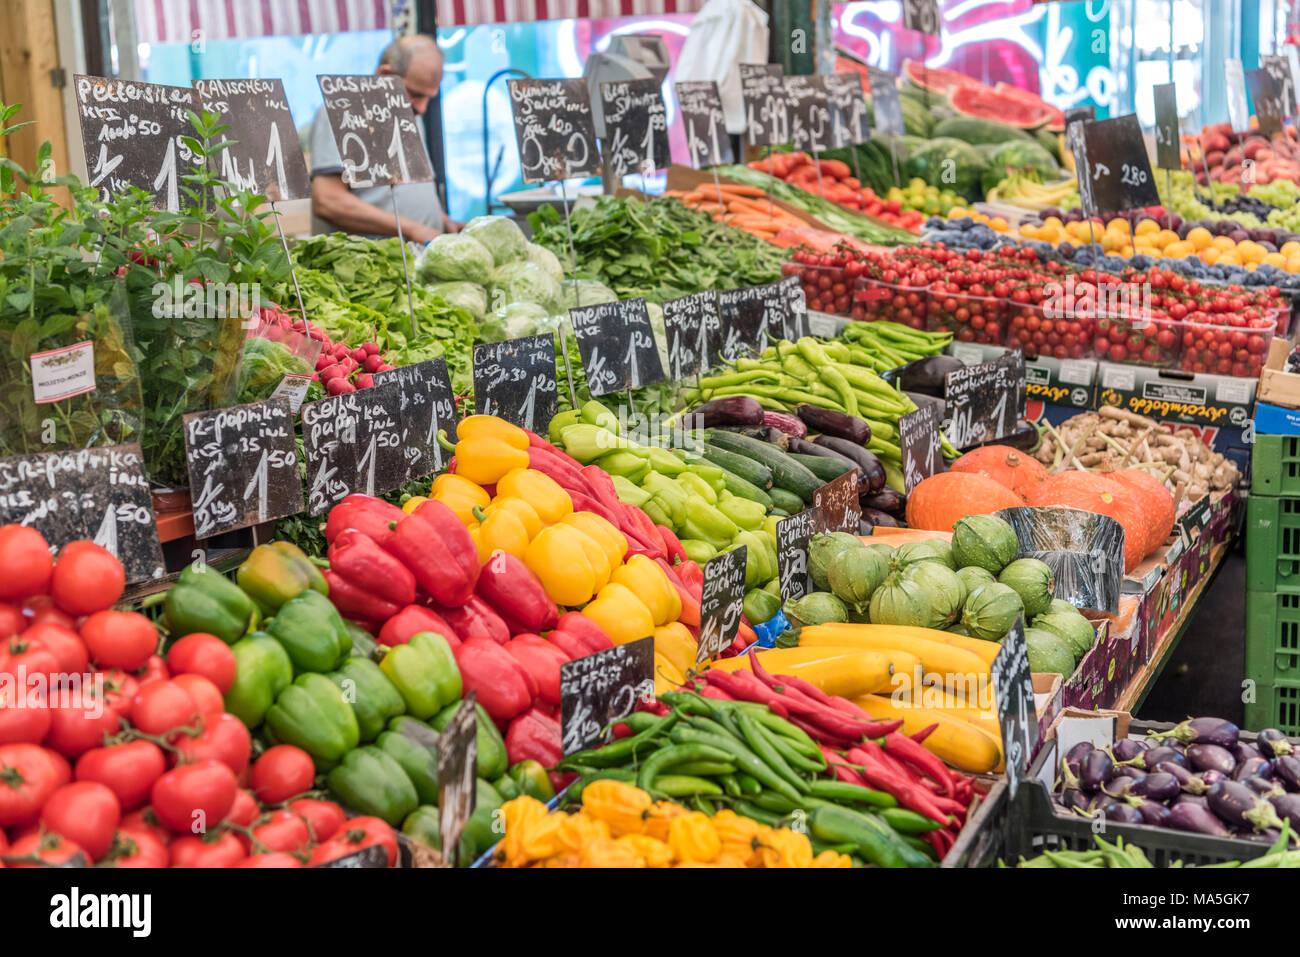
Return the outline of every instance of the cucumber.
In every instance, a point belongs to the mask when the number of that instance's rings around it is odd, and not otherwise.
[[[811,504],[815,493],[825,483],[806,467],[772,445],[740,435],[719,430],[708,430],[705,439],[710,444],[746,457],[766,466],[771,470],[773,483],[798,495],[804,503]]]
[[[733,495],[756,502],[770,510],[773,505],[772,499],[765,490],[721,467],[717,466],[698,455],[686,454],[685,459],[688,464],[703,464],[722,471],[725,489]]]
[[[763,489],[770,488],[773,484],[773,474],[770,468],[748,457],[703,442],[699,453],[707,462],[730,472]]]
[[[825,483],[829,482],[851,470],[852,466],[828,457],[790,452],[786,452],[788,456],[806,467]]]
[[[783,510],[792,515],[804,510],[804,501],[797,493],[775,485],[768,493],[776,509]]]
[[[789,512],[779,508],[773,508],[769,514],[780,518],[789,517]]]

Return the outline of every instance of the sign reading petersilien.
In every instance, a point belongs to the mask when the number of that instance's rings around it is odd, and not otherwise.
[[[324,107],[343,166],[342,180],[353,188],[396,185],[432,181],[433,172],[425,146],[401,77],[391,74],[378,75],[318,75],[317,80],[324,98]]]
[[[205,109],[218,115],[221,123],[228,127],[221,138],[229,143],[214,160],[220,178],[244,190],[263,194],[272,202],[310,198],[311,188],[305,160],[282,81],[278,79],[201,79],[193,81]]]

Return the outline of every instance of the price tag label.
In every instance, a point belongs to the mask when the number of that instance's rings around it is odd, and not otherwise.
[[[605,132],[604,147],[605,160],[614,176],[619,178],[632,173],[648,175],[657,169],[665,169],[671,162],[667,130],[667,115],[660,84],[653,78],[600,84]]]
[[[887,72],[869,68],[869,80],[871,89],[874,118],[874,128],[888,134],[900,136],[905,132],[900,98],[894,75]]]
[[[707,365],[704,347],[707,329],[720,327],[717,294],[713,291],[703,291],[663,302],[664,323],[669,355],[669,373],[674,381],[681,381],[686,377],[701,373]]]
[[[573,308],[569,312],[590,392],[596,397],[664,381],[664,375],[657,346],[644,299],[632,299]]]
[[[801,303],[802,293],[797,276],[766,284],[722,291],[718,293],[720,322],[718,330],[706,339],[707,353],[711,358],[719,353],[728,361],[747,355],[759,355],[767,345],[769,336],[794,340],[807,333],[807,305]]]
[[[1019,507],[1000,510],[995,514],[1009,523],[1016,532],[1019,544],[1018,556],[1038,558],[1051,568],[1055,582],[1054,596],[1077,606],[1116,614],[1124,576],[1124,529],[1116,519],[1079,509],[1063,507]]]
[[[317,79],[324,99],[324,107],[343,166],[342,181],[354,188],[385,186],[432,181],[434,177],[427,151],[401,77],[391,74],[362,76],[346,75],[318,75]]]
[[[0,459],[0,524],[25,524],[39,531],[51,547],[57,548],[76,540],[93,540],[123,562],[128,583],[156,579],[164,574],[163,558],[140,445],[127,445],[16,456]]]
[[[928,477],[945,471],[940,438],[940,429],[944,408],[944,403],[924,403],[915,411],[901,417],[898,422],[900,435],[905,492],[909,494],[915,486]]]
[[[1153,88],[1155,123],[1154,137],[1156,148],[1157,167],[1168,170],[1181,170],[1179,131],[1180,127],[1176,101],[1176,83],[1156,84]]]
[[[508,81],[523,182],[530,183],[599,175],[600,165],[589,95],[585,79],[512,79]]]
[[[460,863],[457,859],[461,835],[476,806],[477,739],[476,692],[470,691],[438,738],[437,765],[439,819],[439,834],[444,857],[456,867]]]
[[[859,535],[861,515],[859,500],[859,471],[855,468],[819,488],[814,494],[814,505],[819,517],[818,532],[842,531]]]
[[[561,705],[562,751],[565,756],[610,741],[612,737],[612,724],[631,713],[639,699],[654,697],[654,641],[652,635],[561,664]]]
[[[557,409],[557,380],[554,335],[550,333],[474,346],[473,369],[476,413],[500,416],[514,424],[539,434],[544,433]]]
[[[136,187],[151,195],[155,209],[171,212],[179,211],[182,177],[192,174],[202,162],[182,140],[195,134],[189,117],[200,110],[199,97],[195,89],[84,75],[74,75],[74,86],[89,186],[99,188],[101,200],[108,200]]]
[[[990,668],[994,688],[995,702],[1003,744],[1007,782],[1012,798],[1025,778],[1030,757],[1038,739],[1038,727],[1023,619],[1018,616],[1016,622],[1003,640],[1002,645]]]
[[[906,29],[937,36],[941,34],[941,23],[937,0],[903,0],[903,25]]]
[[[804,290],[799,276],[790,276],[776,283],[784,291],[785,301],[782,317],[783,339],[794,341],[811,333],[809,317]]]
[[[1229,58],[1224,61],[1224,80],[1230,126],[1235,133],[1246,133],[1249,128],[1249,119],[1243,65],[1239,59]]]
[[[1273,80],[1278,92],[1279,116],[1295,116],[1297,111],[1296,86],[1288,57],[1284,55],[1266,55],[1260,57],[1261,66]],[[1295,51],[1295,46],[1290,46],[1289,51]]]
[[[1153,178],[1142,132],[1135,113],[1109,119],[1086,122],[1080,127],[1085,162],[1077,171],[1081,195],[1089,199],[1092,210],[1107,212],[1157,205],[1160,201]]]
[[[739,64],[741,89],[747,128],[746,138],[750,146],[778,145],[790,142],[790,123],[788,103],[783,82],[783,68],[777,64]]]
[[[442,470],[446,464],[444,451],[437,440],[437,431],[444,430],[452,443],[456,440],[456,405],[444,358],[438,358],[374,374],[373,379],[376,386],[395,382],[400,392],[400,407],[401,437],[407,482]]]
[[[778,521],[776,528],[779,578],[779,588],[783,601],[796,600],[811,592],[813,588],[807,563],[807,550],[810,537],[818,531],[820,520],[819,511],[814,507]]]
[[[944,429],[951,443],[959,449],[965,449],[1011,435],[1016,429],[1017,421],[1025,415],[1026,393],[1027,384],[1023,352],[1015,350],[992,361],[962,367],[948,373],[945,380],[945,412],[949,417]]]
[[[735,159],[730,138],[726,128],[726,117],[716,82],[712,81],[676,83],[675,87],[688,148],[690,165],[696,169],[733,163]]]
[[[1285,110],[1280,89],[1274,78],[1267,70],[1261,69],[1245,70],[1245,77],[1248,84],[1258,122],[1258,131],[1262,136],[1271,138],[1274,134],[1282,132],[1282,120]]]
[[[349,494],[356,493],[378,496],[402,485],[405,481],[406,463],[401,444],[401,393],[398,384],[390,383],[302,405],[301,411],[302,434],[307,465],[309,513],[314,516],[326,511]]]
[[[862,86],[862,73],[854,72],[829,74],[823,78],[830,107],[831,129],[831,147],[836,149],[866,142],[870,139],[870,129]]]
[[[733,643],[737,633],[743,609],[747,547],[743,545],[717,555],[704,565],[700,618],[701,622],[696,664],[712,659]]]
[[[790,141],[796,151],[819,152],[830,148],[831,113],[825,78],[820,76],[802,75],[792,75],[784,77],[790,122]]]
[[[308,170],[282,81],[278,79],[202,79],[193,81],[204,109],[217,114],[222,124],[229,127],[221,136],[230,144],[213,160],[219,171],[220,178],[245,190],[263,194],[272,202],[308,198],[311,194]]]
[[[201,540],[239,528],[255,525],[303,511],[303,492],[296,451],[292,409],[289,400],[283,397],[226,408],[183,415],[188,473],[193,500],[195,537]]]
[[[1187,511],[1177,522],[1177,527],[1186,547],[1199,540],[1201,534],[1211,519],[1213,508],[1211,496],[1207,494]]]

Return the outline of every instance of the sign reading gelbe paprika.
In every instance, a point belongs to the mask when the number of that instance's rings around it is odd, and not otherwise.
[[[564,663],[560,670],[562,751],[565,756],[611,741],[614,723],[632,712],[639,698],[654,695],[654,637],[646,637]]]

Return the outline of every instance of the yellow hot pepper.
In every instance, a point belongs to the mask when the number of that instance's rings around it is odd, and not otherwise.
[[[590,618],[604,630],[613,644],[617,645],[652,636],[654,632],[654,620],[650,611],[634,592],[622,585],[612,581],[600,589],[595,599],[582,610],[582,614]]]
[[[608,824],[611,833],[615,838],[631,834],[639,835],[644,832],[644,815],[653,803],[651,796],[646,792],[630,784],[613,780],[604,779],[593,781],[583,789],[582,798],[583,812]]]
[[[401,506],[403,512],[407,514],[413,513],[420,505],[429,500],[427,496],[413,496]]]
[[[610,839],[610,830],[606,823],[584,814],[556,815],[562,819],[559,831],[560,839],[566,849],[580,853],[585,846],[593,841]]]
[[[647,866],[644,858],[633,845],[609,839],[599,839],[586,844],[582,849],[579,859],[579,867],[588,868],[643,868]]]
[[[520,449],[499,438],[488,436],[473,438],[461,438],[453,448],[446,442],[444,436],[440,431],[438,440],[454,452],[456,460],[456,474],[480,485],[496,484],[504,475],[514,470],[527,468],[529,459],[526,449]]]
[[[470,529],[470,534],[478,553],[480,564],[486,563],[494,551],[500,549],[520,559],[524,557],[529,544],[529,538],[523,522],[511,511],[500,509],[488,515],[481,507],[476,506],[474,512],[481,520],[478,526]]]
[[[523,524],[530,542],[542,529],[544,525],[535,508],[523,499],[498,495],[485,509],[486,514],[490,515],[499,510],[507,510],[514,514]]]
[[[544,803],[528,796],[522,796],[505,803],[501,808],[505,827],[502,848],[508,866],[517,867],[527,863],[531,858],[525,854],[525,843],[548,816],[548,812]]]
[[[760,855],[764,868],[807,868],[812,865],[813,859],[811,844],[805,835],[786,829],[769,829],[760,836]]]
[[[694,811],[675,818],[670,822],[668,843],[675,857],[682,862],[709,863],[715,861],[721,852],[721,841],[709,817],[701,812]]]
[[[545,524],[556,524],[573,511],[572,500],[567,491],[549,476],[542,472],[521,466],[501,476],[497,482],[497,495],[521,498],[531,504]]]
[[[612,569],[622,563],[628,548],[627,540],[622,532],[601,516],[591,512],[582,511],[569,513],[562,519],[562,523],[573,526],[597,541],[605,551]]]
[[[627,834],[616,839],[616,843],[630,847],[644,859],[645,866],[651,868],[666,868],[672,863],[672,852],[668,845],[663,842],[642,834]]]
[[[675,621],[655,629],[654,633],[655,645],[655,654],[664,658],[672,665],[675,671],[683,675],[688,671],[695,668],[698,644],[688,628],[680,622]]]
[[[657,627],[679,619],[682,609],[680,595],[668,580],[665,572],[654,560],[644,555],[638,554],[630,557],[626,563],[613,571],[611,581],[628,587],[650,611]]]
[[[655,691],[656,695],[679,690],[685,683],[685,676],[674,664],[660,654],[656,653],[653,658]]]
[[[460,474],[447,473],[435,479],[431,487],[430,496],[450,508],[467,527],[476,521],[473,511],[474,506],[487,506],[490,500],[487,492],[477,484]]]
[[[853,868],[852,860],[848,855],[836,852],[828,849],[817,855],[813,860],[810,866],[814,868]]]
[[[646,835],[657,840],[667,842],[669,838],[669,832],[672,820],[689,813],[684,807],[667,801],[656,801],[644,814]]]
[[[496,416],[478,414],[469,416],[459,422],[456,427],[458,440],[468,440],[484,438],[497,439],[514,448],[525,450],[529,448],[529,439],[526,431]]]
[[[583,534],[566,525],[552,525],[543,529],[528,546],[523,557],[524,563],[540,581],[549,597],[560,606],[577,606],[589,601],[596,590],[596,575],[586,554]]]

